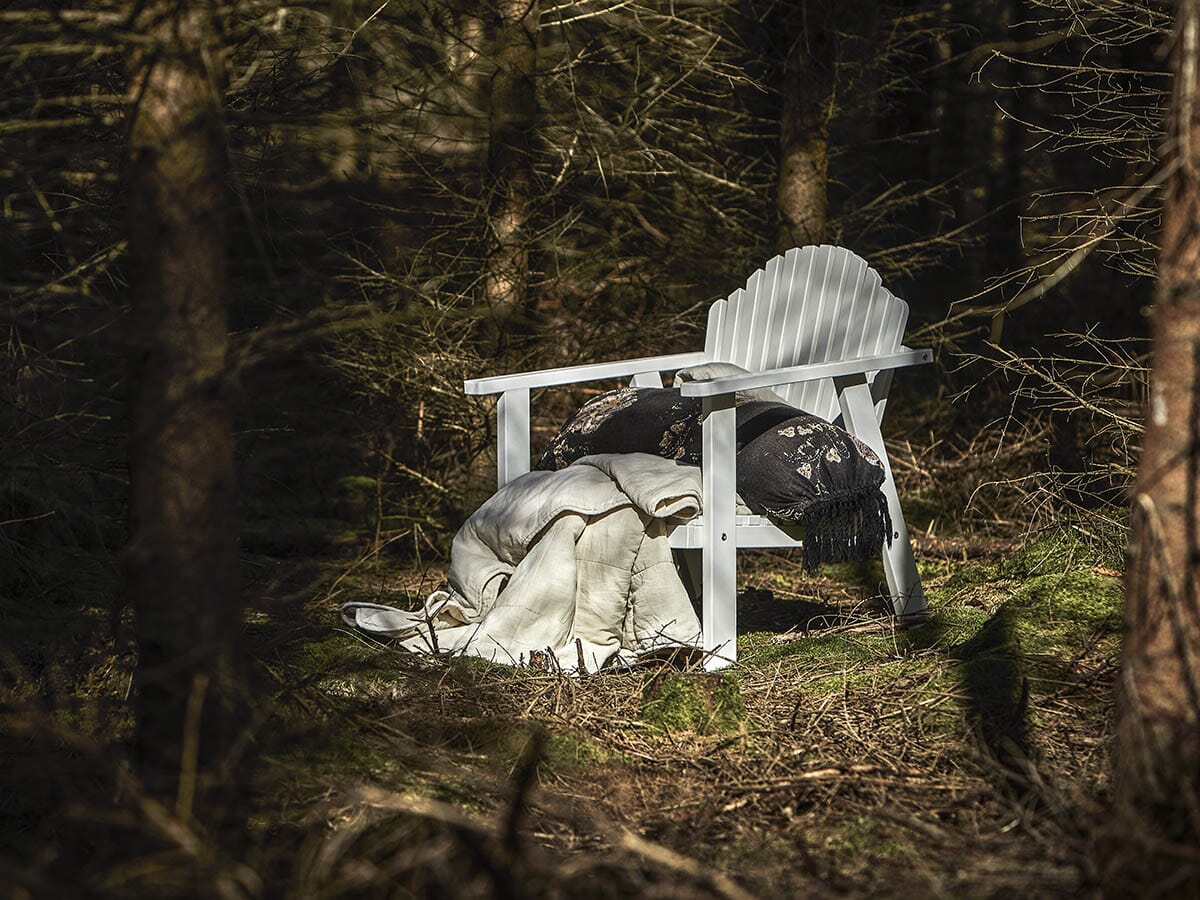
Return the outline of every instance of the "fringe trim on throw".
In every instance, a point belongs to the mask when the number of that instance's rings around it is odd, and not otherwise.
[[[885,496],[878,487],[868,487],[846,494],[817,500],[800,512],[799,521],[804,525],[803,552],[803,568],[809,572],[826,563],[866,559],[880,552],[885,541],[889,547],[893,540],[892,524]]]

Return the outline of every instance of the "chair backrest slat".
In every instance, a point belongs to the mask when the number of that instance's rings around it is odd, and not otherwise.
[[[862,259],[846,249],[824,245],[795,248],[773,259],[752,275],[745,286],[711,306],[705,348],[711,360],[733,363],[754,371],[890,352],[901,345],[908,312],[907,304],[882,287],[880,276]],[[829,380],[788,386],[776,390],[791,404],[832,421],[839,413],[835,392]]]

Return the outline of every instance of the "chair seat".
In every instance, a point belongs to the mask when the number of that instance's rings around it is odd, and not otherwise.
[[[739,515],[735,517],[736,527],[736,546],[743,548],[797,548],[801,546],[804,530],[802,525],[781,525],[764,516],[754,515]],[[702,549],[704,545],[704,518],[702,515],[675,527],[670,534],[670,546],[675,549]]]

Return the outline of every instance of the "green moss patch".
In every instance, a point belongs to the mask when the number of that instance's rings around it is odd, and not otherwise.
[[[1000,575],[997,566],[974,563],[967,563],[956,566],[946,580],[943,586],[944,591],[951,594],[995,580]]]
[[[737,678],[730,672],[708,675],[669,673],[657,676],[647,684],[643,691],[640,718],[653,729],[669,733],[678,732],[693,732],[704,735],[736,732],[745,725],[746,713]]]
[[[352,635],[330,629],[292,642],[284,646],[280,652],[281,659],[304,675],[325,675],[349,671],[393,669],[388,654]]]
[[[1019,771],[1024,759],[1037,758],[1039,751],[1035,738],[1039,727],[1038,698],[1052,692],[1060,692],[1078,679],[1074,661],[1090,653],[1116,654],[1124,595],[1119,579],[1086,569],[1036,576],[1027,580],[969,640],[953,648],[953,654],[959,661],[967,715],[996,760]],[[1095,701],[1082,694],[1074,699],[1081,704]]]
[[[1028,541],[999,563],[998,572],[1001,577],[1019,579],[1072,571],[1087,567],[1101,567],[1120,572],[1124,564],[1123,553],[1125,534],[1123,530],[1115,529],[1110,533],[1097,534],[1093,530],[1064,525],[1045,532]]]
[[[544,744],[542,768],[559,772],[573,772],[585,770],[593,765],[606,763],[614,759],[613,754],[580,736],[569,734],[549,734]]]
[[[1039,576],[1031,579],[1018,590],[1002,609],[1014,637],[1025,650],[1041,653],[1075,653],[1081,648],[1082,642],[1098,635],[1114,635],[1121,629],[1124,598],[1120,579],[1088,570],[1077,571]]]
[[[405,677],[398,654],[384,651],[352,635],[339,631],[330,630],[295,640],[283,646],[277,657],[290,671],[290,680],[314,684],[326,693],[347,696],[370,697],[389,692]]]

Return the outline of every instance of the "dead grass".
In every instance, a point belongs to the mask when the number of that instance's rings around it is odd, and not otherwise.
[[[335,608],[350,595],[416,601],[441,578],[438,569],[391,566],[376,557],[330,577],[313,568],[261,579],[276,600],[256,616],[249,633],[262,665],[261,704],[271,712],[261,727],[249,842],[188,863],[235,896],[535,896],[1059,896],[1100,891],[1091,848],[1105,800],[1120,591],[1112,570],[1091,563],[1078,541],[1059,554],[1059,531],[1029,543],[921,537],[921,563],[935,616],[923,628],[898,632],[879,609],[874,567],[835,567],[807,580],[788,558],[765,553],[746,560],[740,609],[740,663],[732,670],[746,718],[733,732],[703,734],[646,720],[644,693],[661,672],[654,669],[572,678],[460,659],[448,663],[413,656],[338,628]],[[137,872],[88,867],[90,891],[105,896],[174,895],[191,890],[164,876],[185,854],[160,833]],[[112,817],[110,793],[77,794],[71,815],[77,823]],[[63,884],[49,863],[23,884],[37,897]],[[238,859],[246,884],[218,880],[216,860]],[[146,819],[126,803],[126,830],[145,832]],[[62,741],[27,727],[26,741]],[[106,754],[73,749],[77,761]],[[99,692],[123,689],[118,679]]]
[[[802,581],[792,562],[764,553],[745,567],[739,663],[734,672],[747,717],[737,732],[706,735],[646,722],[642,697],[656,670],[571,678],[463,660],[441,663],[414,657],[336,629],[281,651],[272,664],[280,685],[307,685],[278,697],[296,722],[319,720],[285,755],[268,757],[263,778],[264,822],[291,821],[305,842],[288,875],[301,896],[340,896],[402,884],[415,895],[486,896],[1048,896],[1096,892],[1101,887],[1089,853],[1094,814],[1105,801],[1119,586],[1108,568],[1093,566],[1081,600],[1076,581],[1038,582],[1056,573],[1051,563],[1018,577],[1018,555],[1047,556],[1047,546],[925,537],[919,543],[935,618],[924,628],[897,632],[873,600],[876,575],[869,566]],[[437,579],[436,571],[365,568],[308,611],[329,621],[346,592],[390,586],[391,596],[415,599]]]
[[[122,707],[129,660],[111,647],[62,687],[16,674],[0,686],[1,754],[16,790],[0,796],[8,820],[0,832],[0,871],[10,876],[7,896],[446,897],[1041,897],[1138,893],[1144,885],[1096,871],[1097,850],[1115,829],[1107,803],[1113,684],[1117,670],[1121,591],[1111,551],[1075,522],[1019,535],[1001,521],[965,532],[930,500],[913,530],[934,618],[920,629],[895,630],[877,598],[883,575],[876,564],[831,566],[812,579],[787,554],[746,554],[741,574],[739,664],[730,671],[745,714],[712,734],[646,714],[648,690],[665,668],[573,678],[461,659],[447,662],[412,656],[338,627],[336,609],[347,598],[417,604],[445,575],[442,567],[390,563],[386,543],[354,562],[252,559],[247,569],[260,600],[247,628],[259,665],[258,768],[246,796],[249,828],[232,837],[202,833],[147,805],[115,753],[129,725],[94,713]],[[915,462],[906,476],[935,490],[936,480]]]

